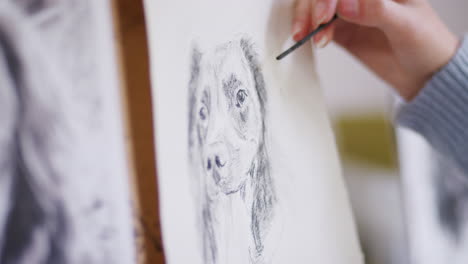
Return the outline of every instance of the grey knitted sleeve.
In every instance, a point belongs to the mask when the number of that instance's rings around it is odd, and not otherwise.
[[[460,47],[455,55],[448,64],[437,73],[433,77],[420,92],[415,99],[401,108],[397,116],[397,122],[402,125],[412,129],[424,136],[432,146],[442,154],[454,160],[464,172],[468,175],[468,35],[462,41]]]

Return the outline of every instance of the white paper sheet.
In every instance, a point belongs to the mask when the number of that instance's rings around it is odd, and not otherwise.
[[[117,263],[127,264],[135,261],[133,241],[128,177],[125,154],[120,97],[114,48],[110,1],[75,0],[0,0],[0,122],[2,126],[0,137],[0,263],[30,264],[37,263]]]
[[[288,263],[355,264],[363,262],[349,203],[342,178],[335,145],[314,68],[312,50],[307,44],[282,61],[276,61],[275,57],[289,44],[292,1],[220,1],[216,0],[194,1],[177,1],[147,0],[145,5],[149,32],[155,121],[156,147],[164,249],[168,263]]]

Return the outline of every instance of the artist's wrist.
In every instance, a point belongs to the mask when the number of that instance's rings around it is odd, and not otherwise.
[[[432,56],[436,57],[432,64],[428,65],[425,71],[426,73],[412,81],[412,85],[408,85],[407,87],[396,87],[401,96],[405,101],[409,102],[413,100],[421,91],[432,78],[439,72],[446,67],[448,63],[452,60],[460,46],[461,41],[452,32],[448,32],[447,36],[441,44],[440,49],[436,52],[432,53]],[[431,54],[427,55],[431,57]]]
[[[446,41],[446,45],[442,47],[441,48],[440,52],[441,56],[439,63],[434,65],[432,70],[430,73],[430,77],[428,80],[432,78],[435,74],[441,71],[453,58],[457,52],[460,47],[461,40],[454,34],[450,32],[449,37]]]

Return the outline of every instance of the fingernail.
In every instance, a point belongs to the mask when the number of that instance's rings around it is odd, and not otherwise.
[[[359,11],[359,0],[346,0],[342,2],[343,8],[343,12],[347,14],[345,15],[352,16],[357,16]]]
[[[295,38],[297,34],[301,31],[302,27],[301,29],[301,23],[299,22],[295,22],[293,26],[292,31],[293,33],[292,34],[294,38]]]
[[[315,11],[316,25],[317,26],[323,23],[325,19],[326,14],[327,4],[323,1],[318,1],[318,2],[315,7]]]
[[[324,48],[328,43],[328,38],[329,37],[325,36],[323,37],[317,42],[316,47],[319,48]]]

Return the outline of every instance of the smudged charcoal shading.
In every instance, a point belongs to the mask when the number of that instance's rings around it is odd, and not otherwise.
[[[113,189],[99,188],[105,182],[117,188],[124,187],[127,175],[121,162],[123,147],[119,130],[113,129],[118,117],[110,113],[121,108],[115,98],[113,56],[108,49],[112,43],[110,6],[108,1],[74,0],[0,0],[0,26],[3,36],[0,58],[0,118],[6,121],[0,133],[0,148],[1,183],[5,182],[0,191],[6,190],[0,197],[1,201],[0,216],[0,263],[30,264],[43,263],[131,263],[134,253],[131,236],[131,214],[128,193],[124,190],[116,194]],[[110,149],[115,155],[105,155]],[[114,162],[117,166],[106,166]],[[96,159],[103,161],[96,163]]]
[[[0,47],[2,50],[5,57],[6,64],[9,72],[9,74],[13,81],[16,87],[19,87],[20,83],[20,78],[21,66],[20,61],[12,44],[8,37],[6,30],[0,25]],[[16,90],[13,92],[17,92]]]
[[[214,54],[202,52],[197,47],[193,48],[190,67],[189,96],[189,157],[191,169],[190,173],[199,181],[198,186],[201,198],[198,204],[203,242],[204,263],[211,264],[219,263],[219,253],[225,244],[220,237],[217,205],[220,196],[233,197],[238,195],[245,204],[249,223],[250,244],[246,250],[250,256],[250,263],[265,263],[264,258],[265,243],[274,215],[276,196],[270,166],[266,141],[267,97],[264,78],[253,45],[247,37],[216,46]],[[245,144],[255,147],[252,156],[234,154],[243,148]],[[243,169],[240,164],[251,164],[247,167],[244,182]],[[226,69],[222,70],[225,63],[235,63]],[[232,181],[239,180],[239,185],[231,185]],[[209,138],[205,135],[216,133]],[[242,67],[235,67],[239,62]],[[210,77],[216,81],[210,82]]]
[[[5,55],[2,59],[6,61],[10,77],[14,85],[12,93],[16,95],[18,107],[14,117],[16,124],[12,133],[14,140],[10,158],[13,162],[14,170],[12,177],[11,206],[10,211],[7,217],[5,230],[3,236],[3,246],[0,250],[0,263],[9,264],[23,263],[25,258],[33,259],[39,263],[49,263],[53,264],[66,263],[65,253],[63,249],[66,244],[67,228],[64,209],[62,203],[55,195],[46,192],[39,187],[44,184],[53,184],[53,180],[47,183],[38,182],[34,170],[25,155],[38,155],[37,159],[42,160],[46,165],[48,154],[46,148],[42,148],[40,144],[34,144],[35,150],[27,154],[23,150],[23,146],[30,141],[41,142],[41,130],[47,129],[50,124],[44,123],[39,129],[27,124],[27,107],[34,104],[33,99],[26,96],[28,89],[37,89],[42,87],[28,87],[24,79],[25,74],[23,66],[24,58],[13,44],[14,37],[8,33],[4,24],[0,23],[0,48]],[[43,255],[39,255],[32,249],[38,246],[44,246],[49,250]],[[52,180],[54,172],[49,167],[45,166]],[[38,130],[24,132],[25,127]]]
[[[241,83],[234,74],[232,74],[227,81],[223,83],[223,89],[226,96],[229,97],[233,98],[235,96],[234,93],[236,90],[241,84]],[[230,100],[230,105],[228,106],[232,106],[232,104]]]
[[[257,173],[253,176],[257,185],[254,191],[254,200],[252,210],[252,223],[251,227],[255,242],[257,254],[261,254],[264,247],[263,244],[263,237],[266,233],[269,227],[270,222],[273,215],[273,209],[276,198],[273,186],[273,182],[271,177],[269,161],[265,144],[265,136],[266,131],[265,126],[265,119],[262,119],[263,135],[262,134],[263,140],[259,149],[258,157],[259,157]],[[265,105],[267,100],[267,96],[264,78],[251,43],[245,39],[241,39],[241,45],[245,56],[249,64],[250,69],[254,77],[256,90],[260,99],[261,112],[266,116],[266,109]]]
[[[457,204],[458,202],[455,196],[450,195],[444,191],[439,189],[438,203],[439,217],[442,225],[446,230],[450,232],[451,236],[457,241],[459,240],[459,235],[461,224],[458,214],[457,209]]]
[[[464,229],[467,223],[468,218],[468,178],[450,161],[439,157],[435,163],[436,169],[435,177],[433,184],[436,191],[436,201],[439,219],[441,225],[448,233],[454,242],[459,243],[461,242]]]
[[[270,222],[273,216],[273,210],[276,199],[272,185],[272,180],[269,171],[269,166],[266,152],[262,153],[259,153],[260,159],[259,158],[258,168],[255,174],[251,176],[255,179],[257,185],[254,191],[254,199],[252,209],[252,218],[251,229],[255,244],[256,254],[260,256],[264,248],[263,240],[270,226]]]
[[[189,114],[188,118],[189,122],[189,132],[195,131],[195,116],[196,108],[195,110],[196,100],[196,94],[195,94],[198,84],[200,72],[200,62],[202,54],[198,50],[197,48],[194,48],[192,52],[191,64],[190,68],[191,70],[190,74],[189,89]],[[189,136],[189,140],[188,143],[190,149],[194,146],[193,137]],[[198,144],[201,144],[201,138],[197,137]]]
[[[202,210],[203,220],[204,229],[203,236],[204,245],[206,245],[204,249],[204,255],[203,253],[205,260],[209,263],[217,263],[217,254],[216,256],[217,248],[217,244],[211,242],[215,240],[213,226],[213,221],[211,212],[212,211],[207,208],[203,208]]]
[[[44,8],[45,8],[49,1],[47,0],[15,0],[18,5],[22,6],[23,9],[29,14],[33,14],[39,11]]]
[[[44,243],[48,244],[48,253],[43,258],[44,263],[59,264],[66,262],[64,247],[66,241],[67,227],[63,207],[59,200],[51,201],[54,208],[53,215],[46,211],[40,203],[36,193],[34,193],[34,187],[27,179],[33,175],[28,170],[24,163],[21,153],[16,153],[15,158],[17,161],[17,167],[15,171],[14,178],[13,193],[11,199],[13,201],[12,208],[7,220],[4,245],[1,257],[1,263],[10,264],[18,263],[28,252],[31,247],[36,246],[38,242],[35,241],[33,236],[36,232],[40,232],[46,237],[38,243]],[[16,141],[17,145],[20,142]]]
[[[254,77],[255,82],[256,90],[260,99],[260,104],[262,113],[266,116],[266,111],[267,95],[264,78],[261,70],[260,65],[257,59],[257,55],[254,50],[252,43],[250,43],[248,39],[241,39],[240,44],[246,58],[249,64],[249,66]],[[265,125],[265,119],[263,119],[262,122],[263,128]]]

